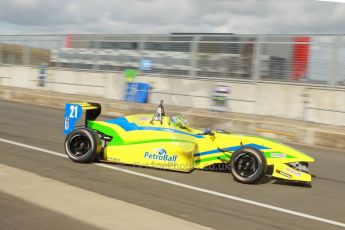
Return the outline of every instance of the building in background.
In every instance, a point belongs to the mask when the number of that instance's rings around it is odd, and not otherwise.
[[[297,77],[294,65],[299,65],[300,57],[296,55],[294,41],[293,37],[283,38],[273,38],[268,40],[261,44],[258,38],[254,36],[242,36],[231,34],[211,34],[177,33],[169,35],[94,35],[91,37],[83,35],[67,35],[65,39],[65,48],[54,49],[51,61],[57,66],[62,67],[84,69],[92,69],[116,71],[121,71],[128,68],[139,68],[141,59],[151,60],[152,68],[146,73],[157,74],[194,76],[194,77],[251,79],[253,72],[255,46],[259,44],[261,45],[261,53],[260,58],[262,79],[300,79],[304,77],[307,71]]]

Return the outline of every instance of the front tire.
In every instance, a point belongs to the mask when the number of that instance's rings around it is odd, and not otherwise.
[[[264,175],[266,171],[266,165],[267,167],[266,159],[262,152],[254,148],[250,147],[244,147],[239,149],[232,155],[230,165],[231,163],[231,171],[234,178],[241,183],[252,184],[256,182],[261,179]]]
[[[66,138],[65,143],[65,151],[69,158],[75,162],[82,163],[88,163],[94,160],[96,156],[96,154],[100,152],[101,143],[100,139],[97,134],[93,130],[86,128],[78,128],[69,133]]]

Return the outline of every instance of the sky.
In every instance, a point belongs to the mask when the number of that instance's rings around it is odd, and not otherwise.
[[[345,4],[334,1],[298,0],[96,0],[0,0],[0,34],[45,34],[88,33],[125,34],[165,34],[173,32],[219,33],[254,34],[345,34]]]

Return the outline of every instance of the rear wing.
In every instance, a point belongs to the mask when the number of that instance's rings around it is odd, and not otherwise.
[[[85,113],[85,126],[87,126],[87,122],[90,120],[94,120],[100,115],[101,111],[101,105],[97,103],[89,102],[83,102],[81,103],[67,103],[65,107],[64,124],[64,134],[67,135],[72,131],[74,130],[76,125],[78,121],[82,116],[84,110]]]

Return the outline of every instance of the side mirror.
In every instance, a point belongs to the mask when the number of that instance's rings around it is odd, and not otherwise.
[[[208,135],[212,133],[212,132],[211,128],[205,128],[203,134],[204,135]]]
[[[203,132],[204,133],[199,134],[202,135],[207,135],[214,136],[214,133],[213,133],[211,128],[205,128]]]

